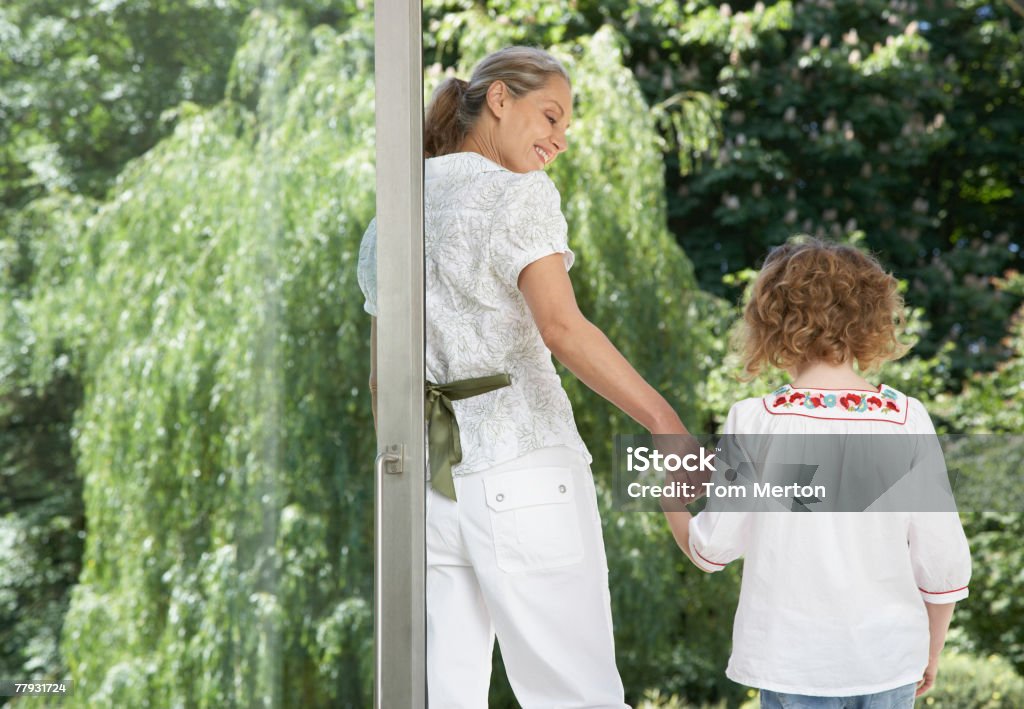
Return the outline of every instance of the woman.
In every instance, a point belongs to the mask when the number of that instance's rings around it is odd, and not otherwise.
[[[427,491],[427,685],[431,707],[486,707],[493,645],[496,634],[514,693],[523,707],[624,707],[622,684],[615,665],[606,561],[588,452],[576,429],[570,405],[551,360],[552,353],[577,377],[654,434],[686,433],[675,411],[633,369],[605,336],[579,312],[567,271],[573,262],[557,188],[542,170],[568,149],[566,135],[573,111],[570,83],[563,65],[543,50],[510,46],[483,59],[468,82],[449,78],[438,88],[428,108],[425,129],[426,368],[428,384],[431,489]],[[359,275],[368,313],[376,315],[376,230],[371,222],[360,250]],[[446,418],[444,402],[454,408],[455,422]],[[371,390],[375,390],[375,365],[371,372]]]

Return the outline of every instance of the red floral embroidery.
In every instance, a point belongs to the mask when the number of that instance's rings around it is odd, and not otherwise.
[[[829,390],[818,391],[814,390],[796,391],[787,385],[772,393],[773,409],[792,409],[794,406],[812,410],[821,409],[825,411],[834,410],[837,415],[843,412],[858,414],[876,412],[887,416],[894,413],[899,414],[902,409],[898,392],[883,386],[877,394],[837,390]]]
[[[771,399],[765,398],[765,406],[770,409],[808,409],[812,411],[820,409],[825,413],[832,409],[840,418],[846,413],[857,414],[877,413],[889,418],[891,414],[899,414],[903,410],[899,392],[886,386],[879,386],[879,393],[847,391],[840,389],[825,389],[821,390],[809,389],[798,391],[787,385],[769,394]],[[769,408],[768,401],[774,402]]]
[[[842,407],[848,410],[861,404],[862,399],[858,394],[848,393],[839,398],[839,402]]]

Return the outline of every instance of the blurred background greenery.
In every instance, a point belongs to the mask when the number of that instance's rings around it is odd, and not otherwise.
[[[0,9],[0,642],[0,678],[76,680],[75,707],[368,706],[371,690],[373,433],[367,398],[368,326],[354,274],[359,239],[374,210],[373,7],[363,0],[7,0]],[[905,285],[914,351],[877,376],[925,402],[943,433],[1024,433],[1024,278],[1020,277],[1024,193],[1024,6],[1015,0],[812,0],[769,2],[426,0],[424,28],[427,91],[452,67],[464,73],[486,52],[514,42],[548,46],[570,66],[577,103],[570,150],[553,168],[579,261],[572,274],[583,309],[679,409],[690,428],[713,432],[733,401],[778,385],[771,377],[740,386],[726,343],[751,274],[770,247],[801,231],[853,243],[874,251]],[[631,701],[645,707],[740,706],[755,695],[724,678],[739,571],[707,576],[687,567],[657,516],[615,513],[608,492],[612,434],[636,428],[570,377],[565,378],[600,482],[621,669]],[[976,565],[970,598],[960,604],[937,689],[919,703],[936,707],[1024,707],[1024,525],[1018,510],[964,513]],[[514,705],[501,671],[495,672],[492,705]],[[990,485],[1020,485],[1017,470]]]

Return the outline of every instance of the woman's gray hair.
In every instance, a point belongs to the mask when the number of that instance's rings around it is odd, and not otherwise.
[[[424,128],[424,150],[426,157],[435,157],[457,151],[468,133],[483,111],[488,90],[495,81],[503,81],[512,97],[519,98],[546,85],[552,76],[559,76],[570,82],[568,73],[559,60],[544,50],[525,46],[511,46],[492,53],[478,63],[469,82],[456,78],[448,78],[436,89],[427,110]]]

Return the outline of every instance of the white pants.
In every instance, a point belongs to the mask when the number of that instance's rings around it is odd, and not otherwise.
[[[625,708],[623,686],[615,664],[607,566],[592,474],[583,456],[567,448],[545,448],[479,473],[455,477],[457,503],[427,488],[427,684],[430,709],[479,709],[487,706],[493,644],[496,634],[513,691],[524,709]]]

